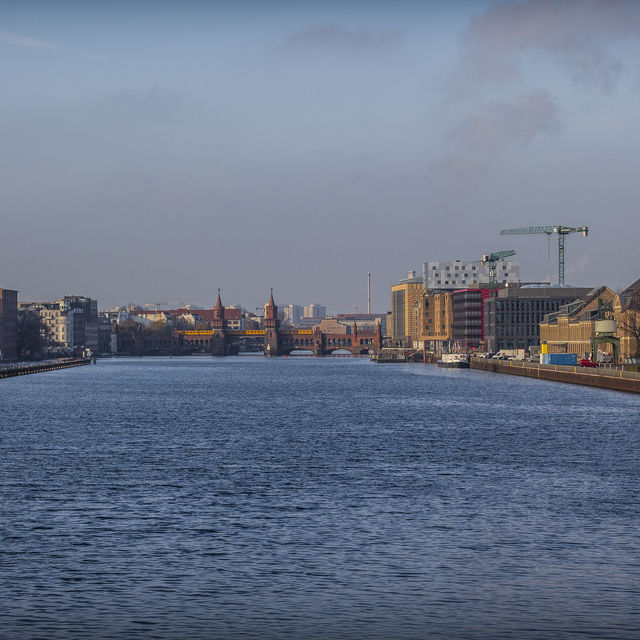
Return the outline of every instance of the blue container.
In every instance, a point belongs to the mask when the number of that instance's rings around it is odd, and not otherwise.
[[[559,365],[564,365],[573,366],[577,365],[577,355],[569,353],[549,353],[545,354],[542,354],[542,364]]]

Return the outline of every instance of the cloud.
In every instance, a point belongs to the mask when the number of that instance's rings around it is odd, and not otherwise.
[[[432,174],[440,184],[451,182],[453,186],[461,181],[474,183],[485,175],[490,166],[501,159],[505,153],[512,149],[521,149],[533,141],[537,136],[555,131],[559,127],[557,107],[549,93],[541,89],[520,96],[512,100],[496,99],[480,105],[462,117],[448,132],[445,137],[448,149],[431,167]]]
[[[497,99],[480,106],[452,128],[447,137],[455,145],[478,155],[494,154],[513,146],[524,146],[529,143],[540,133],[553,131],[557,124],[557,112],[556,107],[548,92],[539,90],[521,96],[513,101]]]
[[[496,5],[474,19],[462,35],[466,51],[461,63],[460,76],[470,83],[510,83],[519,78],[526,53],[539,51],[550,55],[567,69],[575,82],[606,90],[613,87],[622,68],[622,60],[614,51],[616,44],[640,43],[640,3],[634,0],[525,0]]]
[[[314,24],[292,35],[286,41],[283,48],[287,51],[336,51],[350,53],[376,52],[385,51],[397,45],[402,39],[402,32],[397,30],[387,30],[376,33],[361,29],[351,29],[332,23]]]
[[[57,45],[45,40],[19,35],[3,31],[0,31],[0,43],[10,45],[47,49],[61,49]]]

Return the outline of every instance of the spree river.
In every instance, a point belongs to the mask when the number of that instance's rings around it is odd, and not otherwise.
[[[95,366],[0,380],[0,638],[253,638],[257,639],[422,638],[640,638],[640,401],[636,395],[468,370],[442,370],[432,365],[383,365],[365,359],[242,357],[101,360]]]

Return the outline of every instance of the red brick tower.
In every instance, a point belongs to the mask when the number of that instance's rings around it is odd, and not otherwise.
[[[220,289],[218,289],[218,295],[216,303],[213,309],[213,318],[211,324],[212,331],[211,346],[211,355],[222,356],[228,355],[228,347],[225,334],[225,319],[224,321],[225,310],[221,300]]]
[[[279,332],[280,322],[278,318],[278,310],[273,298],[273,289],[271,289],[271,293],[269,301],[265,304],[264,309],[265,348],[265,356],[276,356],[280,355],[281,348]]]

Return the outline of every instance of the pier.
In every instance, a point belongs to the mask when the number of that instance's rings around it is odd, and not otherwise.
[[[0,378],[6,378],[42,372],[87,365],[91,363],[91,358],[66,358],[58,360],[42,362],[28,363],[22,363],[0,367]]]

